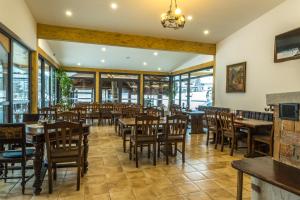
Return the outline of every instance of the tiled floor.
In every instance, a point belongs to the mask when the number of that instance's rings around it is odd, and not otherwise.
[[[27,183],[26,187],[26,195],[22,195],[19,182],[9,183],[0,182],[0,199],[12,199],[16,200],[21,199],[57,199],[72,200],[83,199],[90,200],[95,199],[99,200],[106,199],[118,200],[122,199],[126,200],[135,199],[148,200],[152,199],[173,200],[181,199],[198,200],[228,200],[235,199],[236,189],[236,171],[232,169],[230,164],[232,160],[238,159],[242,158],[242,153],[236,153],[233,157],[229,156],[228,148],[223,152],[214,149],[213,144],[206,148],[205,141],[205,135],[197,135],[187,136],[186,157],[186,162],[182,165],[180,153],[175,160],[173,157],[167,167],[163,156],[159,159],[156,167],[152,165],[152,160],[147,160],[147,155],[143,155],[140,164],[140,168],[136,170],[134,161],[130,161],[127,153],[123,153],[121,138],[115,135],[113,127],[91,127],[89,159],[89,170],[86,176],[82,179],[80,191],[76,191],[76,174],[74,169],[59,169],[58,174],[58,178],[54,185],[54,190],[53,194],[49,195],[48,190],[47,180],[44,181],[42,194],[39,196],[32,196],[31,182]],[[250,199],[250,177],[244,177],[244,195],[243,199]]]

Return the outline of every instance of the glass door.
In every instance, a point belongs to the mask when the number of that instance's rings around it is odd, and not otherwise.
[[[121,102],[124,103],[137,103],[138,99],[138,82],[133,80],[124,80],[120,82],[122,88],[121,89],[122,93],[121,98],[122,96]]]
[[[25,48],[16,42],[13,42],[13,63],[12,76],[12,80],[13,108],[13,122],[21,122],[22,120],[22,114],[24,113],[28,113],[29,111],[29,90],[30,86],[29,75],[29,53],[28,49]]]
[[[10,45],[9,38],[0,33],[0,123],[7,123],[8,121],[8,115],[9,111],[8,110],[9,103],[8,94],[8,58],[10,51]]]
[[[187,102],[188,98],[188,80],[182,80],[181,83],[181,107],[183,108],[187,108],[188,106]]]

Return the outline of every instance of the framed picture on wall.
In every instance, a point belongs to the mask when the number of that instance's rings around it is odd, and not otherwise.
[[[274,62],[279,63],[277,62],[282,62],[290,60],[299,59],[300,59],[300,28],[293,30],[276,36],[275,39]]]
[[[226,92],[229,93],[242,93],[246,92],[246,62],[241,62],[243,63],[239,63],[230,65],[227,66],[226,79]]]

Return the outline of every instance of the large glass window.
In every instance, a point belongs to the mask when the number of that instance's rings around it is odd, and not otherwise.
[[[16,42],[13,42],[13,58],[12,79],[12,85],[13,91],[12,89],[13,99],[13,120],[14,122],[18,122],[22,121],[22,114],[25,113],[29,112],[29,90],[30,86],[29,75],[29,54],[30,56],[29,50],[25,48]]]
[[[10,51],[10,45],[9,38],[0,33],[0,123],[7,123],[9,119],[8,118],[8,108],[9,104],[8,93],[8,58]]]
[[[145,75],[144,78],[144,105],[149,107],[152,106],[157,106],[161,107],[162,106],[166,108],[169,106],[169,105],[170,86],[169,81],[170,81],[169,76],[155,76]]]
[[[72,80],[73,84],[73,88],[71,96],[72,103],[89,102],[94,102],[95,92],[95,73],[75,72],[67,72],[67,74]]]
[[[180,75],[174,76],[173,79],[173,103],[179,105],[183,108],[188,108],[193,110],[198,108],[200,105],[211,106],[213,105],[212,93],[213,89],[213,67],[208,68]]]
[[[45,59],[43,57],[39,57],[39,63],[38,84],[38,107],[40,108],[44,107],[48,107],[57,103],[57,91],[56,72],[56,68],[52,65]]]
[[[139,101],[139,76],[137,75],[111,74],[103,74],[105,73],[101,74],[101,102],[113,102],[134,103],[138,103]]]

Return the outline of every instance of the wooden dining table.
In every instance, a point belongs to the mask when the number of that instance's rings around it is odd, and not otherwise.
[[[44,128],[43,124],[40,124],[37,123],[33,124],[26,124],[26,139],[27,143],[34,145],[35,149],[35,157],[33,162],[34,172],[34,178],[35,178],[33,186],[33,192],[35,195],[39,195],[42,190],[42,185],[45,175],[47,171],[46,163],[47,163],[44,158],[45,146]],[[84,133],[83,138],[83,147],[84,165],[83,169],[84,173],[86,173],[88,169],[88,153],[89,147],[88,140],[89,130],[90,124],[83,124]]]
[[[252,147],[252,138],[254,134],[259,134],[258,132],[259,128],[269,128],[273,126],[273,122],[272,121],[268,121],[252,119],[242,118],[244,119],[235,119],[234,122],[236,126],[246,128],[250,131],[247,131],[248,134],[247,139],[247,155],[246,153],[245,157],[251,157],[253,156]]]
[[[135,118],[120,118],[119,120],[119,124],[121,124],[121,125],[126,127],[135,126]],[[159,125],[165,125],[167,122],[166,117],[161,117],[160,120]]]

